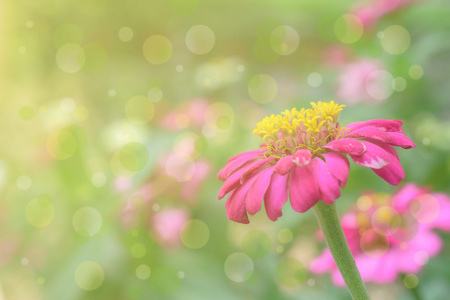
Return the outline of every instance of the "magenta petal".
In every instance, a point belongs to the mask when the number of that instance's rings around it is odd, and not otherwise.
[[[254,176],[247,181],[241,186],[235,190],[227,197],[225,206],[226,208],[226,213],[228,218],[233,221],[241,223],[248,224],[249,222],[247,214],[246,203],[246,197],[252,185],[257,178],[258,177]]]
[[[447,194],[441,193],[435,193],[431,195],[434,196],[437,200],[439,204],[439,214],[437,218],[431,223],[432,227],[446,231],[450,231],[450,199]]]
[[[288,174],[294,165],[294,163],[292,159],[294,157],[291,155],[283,157],[277,162],[277,163],[275,166],[275,172],[280,173],[278,174],[284,175]]]
[[[248,193],[246,198],[246,202],[247,210],[249,214],[253,215],[261,209],[261,205],[263,197],[269,185],[271,176],[272,176],[274,167],[268,168],[261,171],[257,176],[256,180],[251,187]]]
[[[366,150],[363,144],[359,141],[355,139],[351,138],[344,138],[336,140],[330,142],[323,147],[331,150],[343,152],[348,154],[357,155],[362,155]]]
[[[391,164],[380,169],[373,169],[373,171],[387,182],[392,185],[398,185],[405,177],[406,176],[404,171],[399,161],[395,159],[390,163]]]
[[[275,172],[274,172],[271,179],[269,186],[264,197],[264,202],[267,215],[270,220],[275,221],[282,216],[282,207],[287,200],[288,194],[287,189],[288,191],[288,175],[281,175]]]
[[[296,151],[296,152],[293,157],[292,161],[298,166],[304,166],[309,164],[311,160],[312,155],[310,150],[302,150],[304,149]]]
[[[397,272],[397,264],[398,258],[393,254],[396,254],[391,251],[388,251],[387,253],[382,256],[383,263],[378,264],[376,271],[376,278],[374,278],[374,282],[382,284],[390,283],[394,282],[397,278],[398,273]]]
[[[241,175],[245,172],[247,168],[244,166],[244,167],[240,169],[231,175],[224,183],[219,191],[218,198],[219,200],[223,198],[226,194],[233,190],[237,188],[241,185]]]
[[[403,134],[394,132],[390,132],[388,133],[391,137],[391,141],[392,142],[388,143],[394,146],[399,146],[405,149],[415,148],[416,147],[415,143]]]
[[[386,132],[382,130],[375,127],[367,126],[363,127],[362,127],[355,130],[351,130],[350,132],[346,134],[346,136],[350,136],[358,138],[370,138],[382,141],[387,143],[391,142],[391,136]]]
[[[403,186],[392,198],[391,203],[392,203],[392,207],[398,211],[403,211],[408,209],[408,206],[412,200],[422,194],[427,193],[427,189],[423,188],[420,188],[413,183],[408,183]]]
[[[380,142],[374,141],[372,142],[377,145],[386,151],[391,154],[391,162],[386,166],[380,169],[373,169],[374,172],[379,176],[389,183],[393,185],[397,185],[404,179],[406,175],[399,161],[398,155],[393,147],[389,145]]]
[[[269,162],[275,159],[276,158],[271,157],[270,158],[259,160],[254,162],[250,164],[246,171],[242,174],[241,179],[241,183],[242,183],[248,179],[250,177],[257,171],[262,167],[268,164],[268,162]]]
[[[265,151],[265,149],[257,149],[255,150],[243,152],[235,156],[228,159],[227,162],[229,163],[239,158],[246,156],[257,156]]]
[[[312,171],[314,179],[318,186],[320,193],[320,199],[327,204],[333,204],[335,199],[339,198],[341,194],[338,179],[331,174],[327,167],[327,164],[321,159],[319,157],[315,157],[311,162],[310,167]]]
[[[342,127],[343,128],[351,130],[353,130],[361,127],[361,124],[365,123],[363,122],[352,122],[354,123],[350,123]]]
[[[252,161],[258,157],[258,153],[257,155],[248,155],[242,156],[228,163],[218,172],[217,177],[219,180],[224,181],[228,179],[233,173],[243,166],[246,162],[251,161]]]
[[[370,257],[363,253],[360,253],[354,256],[355,260],[355,262],[360,272],[362,278],[364,282],[371,282],[376,281],[377,275],[376,271],[379,265],[383,265],[383,262],[382,257]]]
[[[404,273],[417,273],[423,268],[423,264],[420,264],[420,260],[418,261],[417,253],[424,252],[430,257],[434,256],[441,251],[443,244],[442,240],[438,235],[427,229],[420,229],[416,235],[411,241],[407,242],[407,246],[405,250],[398,247],[391,250],[396,255],[397,259],[396,264],[399,272]]]
[[[383,167],[388,165],[391,161],[391,155],[387,151],[380,147],[372,143],[371,142],[362,142],[367,150],[364,154],[359,156],[357,155],[350,155],[354,162],[363,166],[368,167],[375,169],[379,169]]]
[[[332,272],[331,277],[333,284],[334,284],[339,287],[345,287],[345,283],[341,274],[340,273],[340,272],[337,268]]]
[[[327,249],[325,249],[320,256],[312,260],[309,267],[309,270],[313,273],[319,274],[324,273],[331,271],[336,268],[336,266],[333,258],[330,251]]]
[[[348,178],[350,165],[348,160],[346,156],[340,153],[334,152],[330,152],[322,154],[326,162],[329,171],[340,181],[340,186],[344,188]]]
[[[298,212],[305,212],[317,203],[320,199],[320,195],[319,190],[316,183],[313,175],[308,164],[308,166],[300,167],[296,166],[292,169],[291,174],[289,185],[289,192],[291,204],[294,210]]]
[[[373,119],[375,120],[370,120],[365,122],[359,123],[353,123],[346,126],[344,127],[352,129],[352,131],[356,130],[360,128],[368,126],[375,127],[387,132],[398,132],[402,133],[403,132],[401,128],[401,127],[403,123],[401,120],[391,120],[377,119]]]

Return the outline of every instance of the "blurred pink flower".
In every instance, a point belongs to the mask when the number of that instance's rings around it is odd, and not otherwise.
[[[22,245],[22,240],[19,233],[13,233],[15,234],[3,235],[0,239],[0,266],[3,266],[2,267],[7,264],[19,253],[21,245]]]
[[[159,123],[161,127],[169,130],[176,131],[191,126],[198,127],[202,127],[205,122],[205,114],[209,105],[209,102],[203,99],[193,99],[183,104],[178,108],[173,110],[164,117]]]
[[[430,193],[424,188],[420,188],[413,184],[407,184],[395,194],[391,196],[384,194],[366,194],[359,198],[356,206],[341,218],[343,229],[350,248],[353,254],[358,268],[364,281],[379,283],[389,283],[395,281],[399,274],[418,273],[427,262],[429,258],[438,254],[442,247],[442,242],[440,238],[432,229],[438,229],[450,231],[450,199],[447,195],[440,193]],[[328,249],[325,249],[322,254],[311,263],[310,270],[315,273],[331,273],[332,281],[339,286],[345,286],[344,282]]]
[[[392,92],[392,83],[387,80],[390,75],[385,71],[381,63],[378,60],[365,59],[345,65],[341,74],[338,79],[336,94],[337,99],[345,103],[352,104],[366,101],[377,102],[386,99]]]
[[[180,204],[184,207],[192,207],[200,200],[199,193],[202,185],[208,177],[211,169],[211,163],[204,159],[193,160],[191,156],[195,154],[190,147],[181,147],[175,152],[171,152],[158,159],[158,166],[155,173],[149,182],[130,194],[121,212],[120,218],[123,225],[129,229],[139,226],[140,222],[145,222],[154,238],[161,246],[167,249],[173,249],[177,247],[179,243],[178,237],[181,227],[189,217],[190,213],[188,208],[182,209],[181,208],[165,207],[161,208],[158,200],[167,197],[180,200],[176,205]],[[183,158],[180,158],[177,154],[183,153]]]
[[[201,188],[202,184],[206,179],[211,170],[211,164],[208,160],[202,159],[194,160],[187,158],[183,159],[174,153],[171,153],[159,160],[160,169],[159,174],[168,175],[175,179],[173,186],[175,183],[178,187],[179,194],[182,201],[190,204],[195,204],[198,199],[197,195]]]
[[[129,178],[125,178],[119,177],[114,180],[114,187],[116,192],[122,192],[128,189],[132,186],[132,180]]]
[[[326,65],[334,66],[341,67],[339,66],[344,66],[348,59],[350,55],[349,50],[343,46],[339,45],[332,45],[326,49],[323,56],[323,60]]]
[[[197,196],[202,184],[203,184],[211,170],[211,165],[208,161],[204,160],[198,160],[195,164],[195,169],[190,180],[182,184],[180,195],[181,193],[181,198],[191,204],[196,203],[198,199]]]
[[[249,223],[247,213],[254,214],[260,210],[263,198],[268,218],[274,221],[283,214],[281,210],[288,197],[288,186],[291,205],[298,212],[306,212],[320,200],[327,204],[332,204],[340,195],[340,189],[345,186],[349,171],[349,162],[345,154],[349,154],[355,163],[370,168],[379,176],[391,184],[396,185],[406,177],[395,149],[391,146],[399,146],[405,149],[416,147],[414,143],[404,135],[401,120],[373,120],[349,124],[342,128],[336,120],[342,107],[332,101],[328,103],[321,102],[312,103],[313,109],[297,111],[294,107],[291,111],[286,110],[282,115],[267,117],[258,123],[254,133],[260,136],[265,142],[259,149],[242,153],[229,159],[227,163],[218,173],[217,178],[225,182],[219,192],[218,199],[222,198],[229,193],[225,205],[228,218],[236,222]]]
[[[359,2],[354,6],[352,10],[355,15],[360,19],[363,24],[365,28],[374,27],[378,20],[387,14],[394,12],[414,2],[417,2],[421,0],[373,0],[369,2],[365,1]]]
[[[180,239],[179,236],[183,225],[188,221],[189,217],[189,212],[183,209],[169,209],[164,211],[156,212],[150,220],[150,227],[154,233],[154,237],[158,243],[167,249],[174,249],[178,247],[180,243]]]

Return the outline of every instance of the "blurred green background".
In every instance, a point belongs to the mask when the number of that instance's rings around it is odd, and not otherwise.
[[[0,299],[131,299],[349,299],[347,290],[334,287],[327,276],[310,275],[305,268],[324,246],[316,240],[317,223],[312,212],[297,214],[286,204],[279,222],[270,222],[263,211],[252,217],[249,225],[235,224],[226,218],[224,200],[216,201],[221,184],[215,176],[229,157],[258,147],[259,138],[251,133],[257,122],[267,115],[296,107],[309,107],[309,101],[335,101],[348,106],[340,113],[340,124],[378,118],[403,120],[406,134],[417,143],[417,148],[399,153],[409,181],[431,186],[433,190],[450,193],[450,17],[449,0],[424,1],[392,1],[400,6],[383,10],[382,1],[255,0],[233,1],[178,0],[88,1],[49,0],[37,1],[0,1]],[[431,259],[419,276],[419,287],[428,299],[445,299],[450,289],[450,238],[442,234],[447,246],[438,257]],[[341,213],[365,190],[392,193],[395,189],[366,168],[352,165],[348,184],[337,204]],[[373,299],[414,299],[400,280],[385,286],[367,285]],[[356,16],[363,7],[372,7],[374,17],[365,23]]]

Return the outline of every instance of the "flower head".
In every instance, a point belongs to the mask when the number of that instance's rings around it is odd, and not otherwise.
[[[352,123],[342,128],[337,121],[338,115],[344,106],[331,102],[311,103],[312,109],[286,110],[280,115],[272,115],[263,119],[254,131],[263,141],[259,149],[242,153],[229,159],[227,165],[218,172],[218,179],[225,181],[219,192],[219,200],[229,193],[226,202],[227,215],[229,219],[242,223],[249,223],[247,213],[254,214],[260,210],[263,198],[268,217],[274,221],[283,214],[281,210],[289,195],[292,207],[299,212],[306,212],[320,200],[331,205],[340,195],[340,187],[344,187],[348,178],[349,162],[346,155],[350,155],[355,163],[371,168],[382,178],[391,184],[396,185],[406,177],[397,154],[392,146],[400,146],[405,149],[415,147],[414,143],[404,135],[401,120],[374,120]]]
[[[442,242],[439,236],[431,230],[436,229],[450,231],[450,199],[447,195],[438,193],[430,193],[426,188],[420,188],[413,184],[408,184],[394,195],[368,193],[359,198],[357,204],[346,214],[341,219],[345,236],[352,252],[363,280],[368,282],[387,283],[395,281],[399,274],[418,273],[427,262],[429,258],[437,254],[442,249]],[[333,282],[340,287],[345,285],[328,248],[319,257],[312,261],[310,268],[313,273],[331,273]]]

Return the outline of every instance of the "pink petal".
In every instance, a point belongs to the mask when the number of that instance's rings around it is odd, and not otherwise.
[[[225,206],[226,208],[226,213],[228,218],[233,221],[240,223],[248,224],[249,222],[247,214],[246,205],[246,197],[251,187],[255,180],[256,180],[257,176],[254,176],[247,181],[241,186],[235,190],[227,197]]]
[[[276,158],[271,157],[269,158],[268,158],[256,161],[250,164],[246,171],[242,174],[241,179],[241,183],[242,183],[248,179],[250,177],[263,166],[268,165],[268,161],[269,162],[275,159]]]
[[[339,198],[341,194],[338,179],[331,174],[327,167],[327,164],[323,160],[316,156],[311,162],[311,166],[310,167],[312,171],[314,179],[318,186],[320,193],[320,199],[324,202],[328,204],[333,204],[335,199]]]
[[[282,207],[287,200],[288,194],[287,192],[288,188],[288,175],[284,176],[274,172],[271,178],[271,181],[264,197],[264,202],[267,215],[270,220],[275,221],[282,216]]]
[[[438,216],[431,224],[433,228],[440,229],[446,231],[450,231],[450,200],[448,195],[441,193],[433,193],[432,196],[434,196],[437,200],[439,204],[439,214]]]
[[[413,183],[408,183],[401,188],[392,198],[391,203],[392,203],[392,207],[398,211],[404,211],[409,208],[408,207],[411,201],[420,195],[426,193],[428,189],[420,188]]]
[[[439,253],[442,249],[443,243],[440,237],[436,234],[428,230],[421,229],[417,234],[411,241],[407,242],[407,246],[404,250],[398,247],[392,250],[393,254],[396,254],[397,259],[396,264],[399,272],[406,273],[417,273],[422,269],[423,265],[417,263],[417,253],[424,252],[430,257],[434,256]]]
[[[382,130],[375,127],[368,126],[362,127],[355,130],[351,130],[350,132],[345,135],[358,138],[362,138],[366,137],[367,138],[371,138],[382,141],[387,143],[391,142],[391,137],[389,134]]]
[[[227,180],[230,176],[247,162],[252,161],[258,158],[259,154],[253,154],[249,155],[245,155],[238,158],[228,163],[218,172],[217,177],[219,180],[223,181]]]
[[[344,126],[341,126],[341,128],[344,128],[350,130],[356,129],[361,127],[361,124],[365,123],[363,122],[352,122],[354,123],[350,123]]]
[[[312,260],[309,267],[309,270],[314,273],[318,274],[325,273],[332,270],[336,268],[336,266],[333,258],[330,251],[327,249],[325,249],[320,256]]]
[[[218,198],[219,200],[223,198],[226,194],[233,190],[237,188],[241,185],[241,181],[240,180],[242,175],[246,170],[248,166],[248,164],[246,164],[246,165],[231,175],[224,183],[219,191]]]
[[[373,143],[362,141],[362,142],[367,150],[363,155],[350,155],[354,162],[363,166],[368,167],[375,169],[379,169],[383,167],[388,165],[391,161],[391,155],[386,151]]]
[[[443,242],[439,235],[427,229],[423,229],[421,228],[413,239],[407,243],[407,248],[403,252],[409,252],[415,254],[419,251],[424,251],[431,257],[437,255],[441,251],[443,246]]]
[[[405,149],[415,148],[416,147],[415,143],[403,134],[402,134],[395,132],[391,132],[387,133],[391,136],[391,141],[392,142],[388,143],[394,146],[399,146]]]
[[[310,150],[298,150],[294,155],[292,161],[298,166],[304,166],[308,165],[311,160],[312,155]]]
[[[375,120],[371,120],[364,122],[359,122],[346,125],[345,127],[350,129],[352,130],[356,130],[363,127],[369,126],[381,129],[382,130],[388,132],[398,132],[403,133],[401,127],[403,123],[401,120],[391,120],[377,119],[373,119]]]
[[[350,168],[349,162],[346,156],[340,153],[334,152],[328,152],[323,154],[322,155],[326,162],[327,166],[329,170],[340,182],[341,187],[345,187],[345,185],[347,181],[349,173],[349,166]]]
[[[377,258],[367,256],[363,253],[360,253],[354,256],[355,260],[355,262],[360,272],[362,278],[364,282],[373,281],[377,274],[376,275],[377,266],[381,263],[382,265],[382,261],[381,261]]]
[[[261,205],[263,197],[269,185],[271,176],[272,176],[274,167],[268,168],[261,171],[257,176],[256,180],[251,187],[248,193],[246,198],[246,202],[247,210],[249,214],[253,215],[261,209]]]
[[[397,263],[398,259],[391,250],[389,251],[381,257],[379,257],[380,262],[377,267],[373,276],[373,281],[377,283],[384,284],[394,282],[397,278],[398,273],[397,270]]]
[[[320,198],[320,193],[312,173],[309,166],[299,167],[297,166],[292,169],[291,174],[289,185],[289,192],[291,204],[294,210],[298,212],[305,212],[308,210],[318,202]]]
[[[334,284],[339,287],[345,287],[346,284],[345,283],[342,276],[341,277],[340,271],[336,268],[332,273],[331,279],[332,279],[333,284]]]
[[[289,173],[289,172],[292,168],[294,166],[293,157],[294,156],[290,155],[288,156],[282,157],[277,163],[275,167],[275,172],[279,173],[281,175],[285,175]]]
[[[389,183],[393,185],[397,185],[404,179],[406,175],[399,161],[398,155],[393,147],[389,145],[377,141],[373,141],[373,143],[378,145],[378,146],[386,151],[391,154],[391,160],[390,164],[380,169],[373,169],[374,172],[379,176]]]
[[[235,160],[244,156],[257,156],[262,153],[265,152],[265,149],[257,149],[255,150],[254,150],[243,152],[239,154],[228,159],[227,162],[229,163]]]
[[[343,138],[336,140],[332,141],[324,146],[324,148],[330,149],[330,150],[343,152],[348,154],[357,155],[362,155],[366,150],[363,144],[359,141],[355,139],[351,138]]]

